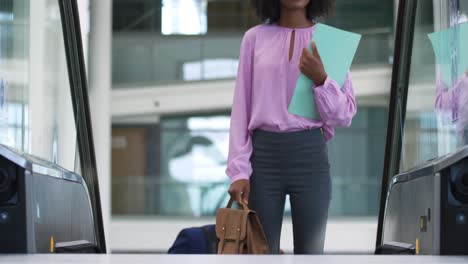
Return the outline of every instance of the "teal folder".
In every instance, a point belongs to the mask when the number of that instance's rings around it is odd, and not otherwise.
[[[346,76],[350,68],[358,46],[361,39],[361,35],[345,31],[319,23],[317,25],[311,41],[316,43],[318,51],[321,57],[325,70],[330,78],[336,81],[341,88],[346,80]],[[288,109],[290,113],[311,119],[319,120],[320,116],[315,103],[315,98],[313,90],[314,85],[313,81],[301,73],[296,84],[295,90]],[[312,52],[311,44],[308,49]]]
[[[452,86],[452,82],[462,76],[468,69],[468,23],[463,23],[451,28],[429,34],[428,35],[434,50],[436,61],[440,68],[443,82],[448,86]],[[452,73],[452,60],[457,63]],[[452,57],[452,51],[454,56]]]

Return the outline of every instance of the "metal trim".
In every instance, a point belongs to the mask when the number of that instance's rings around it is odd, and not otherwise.
[[[65,174],[60,171],[56,170],[40,165],[41,164],[32,163],[32,171],[34,176],[34,172],[35,173],[56,178],[63,179],[64,177],[62,176]]]
[[[435,174],[434,185],[434,206],[432,212],[432,219],[433,225],[432,223],[433,231],[433,254],[438,255],[440,255],[440,249],[441,249],[440,245],[441,227],[440,229],[441,217],[441,186],[442,177],[440,173]]]
[[[79,175],[65,169],[56,164],[49,162],[38,157],[33,156],[19,151],[13,148],[0,144],[0,156],[1,156],[16,164],[18,166],[25,169],[27,171],[32,172],[32,176],[36,173],[46,176],[53,177],[70,181],[81,183],[83,182],[83,178]]]
[[[23,154],[14,149],[9,147],[5,145],[0,144],[0,155],[3,156],[17,165],[21,167],[31,169],[31,165],[23,156]]]
[[[460,161],[463,159],[468,157],[468,146],[465,146],[456,152],[449,154],[433,160],[422,166],[416,167],[406,172],[397,175],[393,177],[390,185],[388,189],[390,192],[395,184],[433,175],[438,173],[445,169],[451,165]],[[433,163],[438,162],[435,164]]]
[[[380,203],[376,242],[376,254],[379,248],[382,244],[383,224],[387,199],[387,192],[390,178],[398,172],[401,155],[402,139],[402,133],[404,125],[409,78],[409,74],[411,62],[415,20],[418,1],[416,0],[412,1],[400,0],[399,4],[395,43],[394,62],[392,75],[391,94],[389,106],[389,112],[383,176],[382,177]]]

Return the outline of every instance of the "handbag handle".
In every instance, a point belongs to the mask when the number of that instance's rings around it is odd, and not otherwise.
[[[250,210],[249,208],[245,203],[241,202],[242,203],[236,202],[243,210]],[[227,208],[231,208],[234,202],[234,199],[231,197],[226,207]]]

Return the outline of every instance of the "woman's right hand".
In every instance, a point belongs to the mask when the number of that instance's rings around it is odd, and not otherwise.
[[[239,204],[244,203],[242,204],[248,205],[249,196],[250,190],[250,181],[246,179],[241,179],[243,180],[238,180],[232,183],[228,191],[228,192],[233,199]]]

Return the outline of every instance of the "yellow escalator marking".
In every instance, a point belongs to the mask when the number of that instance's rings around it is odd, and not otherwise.
[[[50,253],[54,253],[55,249],[55,241],[54,236],[51,236],[50,239]]]

